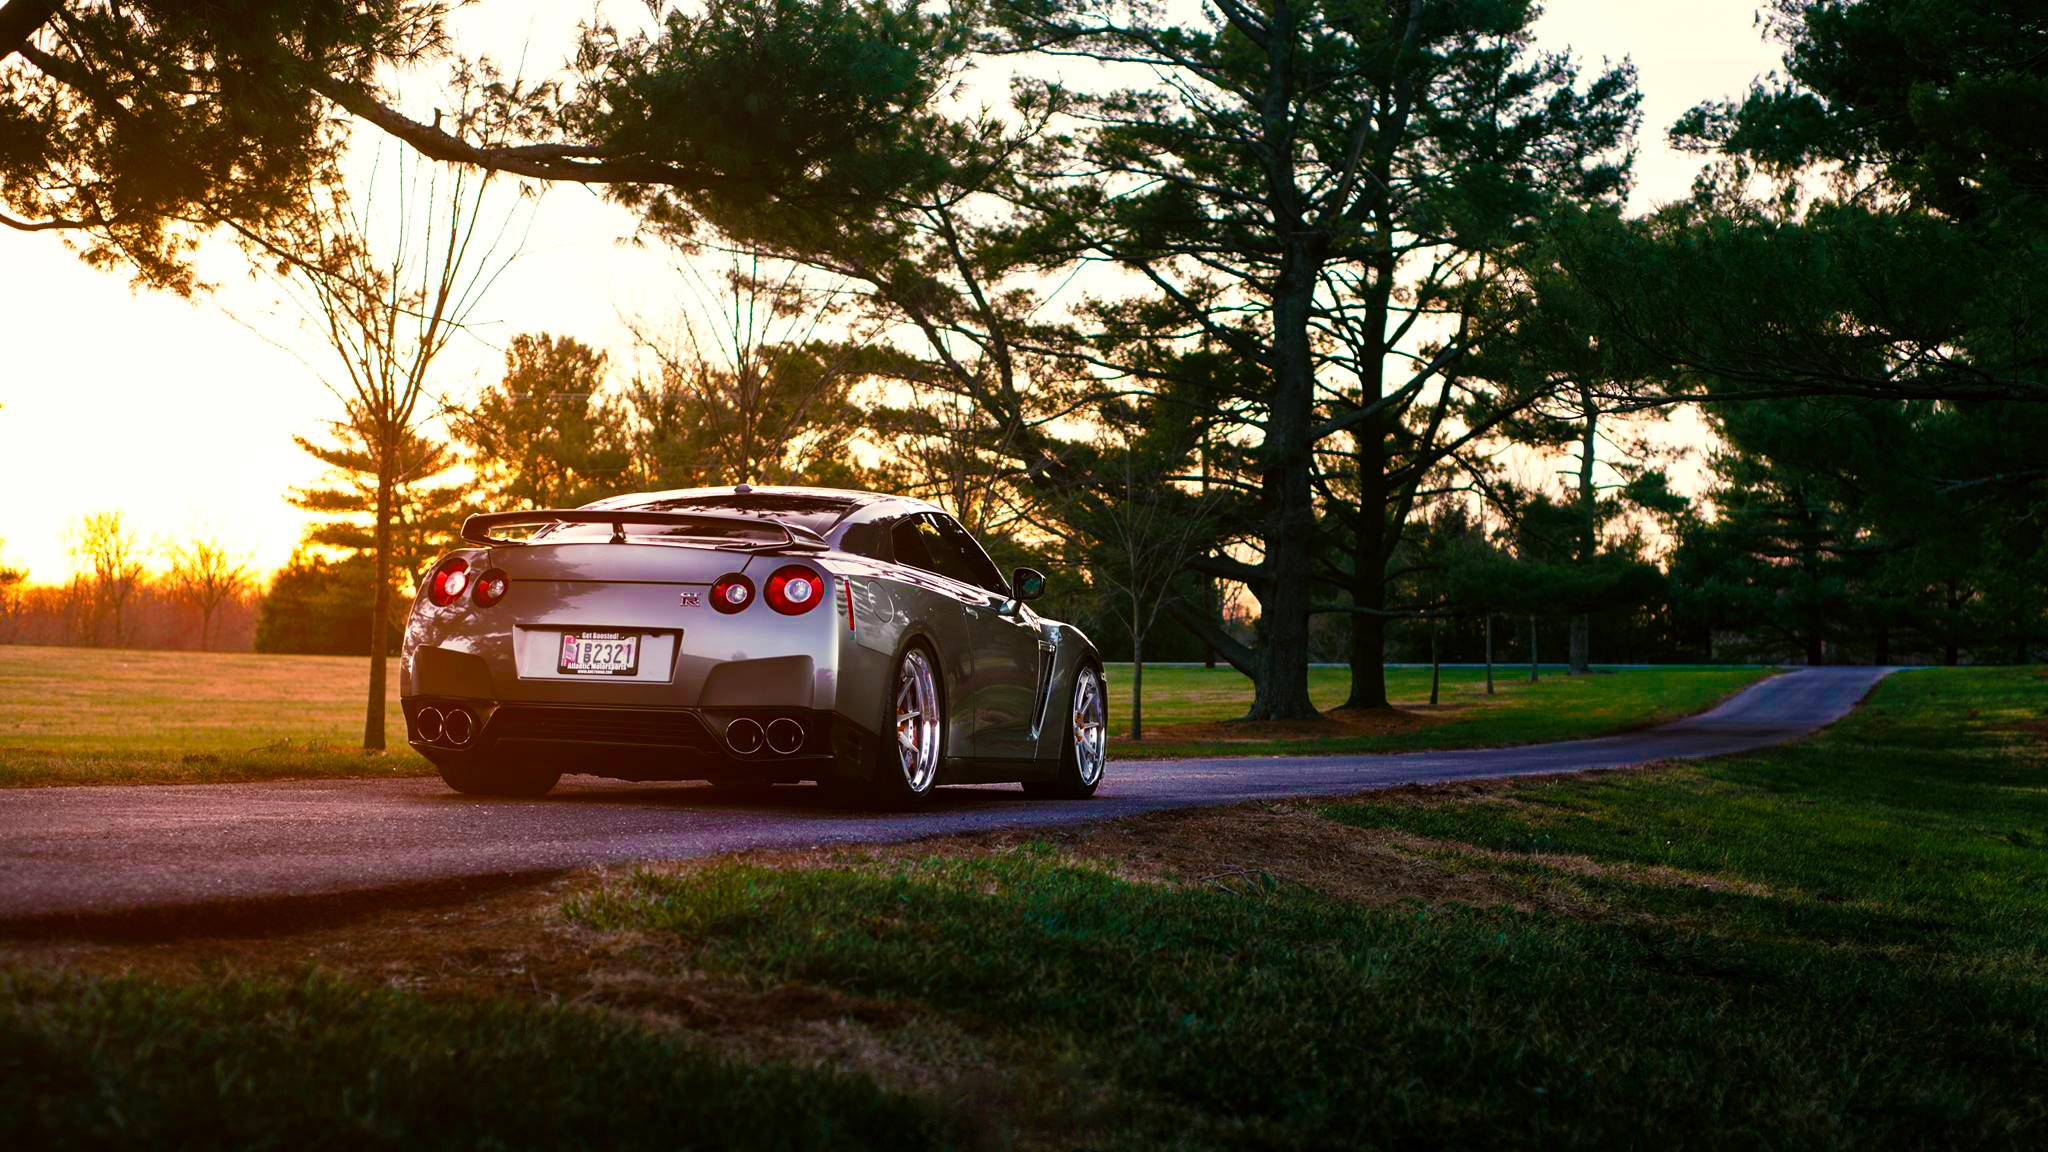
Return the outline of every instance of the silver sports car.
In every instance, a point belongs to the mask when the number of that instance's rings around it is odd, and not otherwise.
[[[1107,701],[1097,651],[1076,627],[1040,617],[1028,604],[1044,592],[1044,575],[1021,567],[1006,578],[958,521],[927,502],[866,492],[741,486],[619,496],[584,507],[473,515],[462,528],[466,547],[443,558],[425,578],[405,632],[400,685],[409,738],[458,792],[539,796],[569,772],[638,780],[702,779],[733,788],[812,779],[889,805],[916,805],[939,784],[1021,781],[1029,792],[1080,799],[1096,791],[1106,764]]]

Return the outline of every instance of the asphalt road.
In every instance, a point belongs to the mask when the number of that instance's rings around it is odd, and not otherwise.
[[[815,806],[810,788],[783,788],[769,801],[741,805],[693,785],[638,785],[571,777],[551,796],[535,801],[480,800],[451,794],[436,779],[314,781],[228,785],[83,787],[0,790],[0,930],[34,932],[128,917],[154,920],[203,919],[210,909],[281,907],[297,900],[374,899],[486,878],[538,875],[576,867],[692,857],[744,849],[902,840],[957,831],[1071,823],[1161,809],[1290,796],[1339,794],[1402,784],[1622,767],[1659,760],[1720,755],[1787,741],[1819,729],[1848,712],[1885,673],[1879,668],[1820,668],[1789,672],[1751,687],[1708,713],[1650,730],[1600,739],[1511,748],[1369,756],[1134,761],[1112,758],[1105,784],[1092,802],[1027,800],[1014,786],[947,789],[929,810],[914,814],[870,814]]]

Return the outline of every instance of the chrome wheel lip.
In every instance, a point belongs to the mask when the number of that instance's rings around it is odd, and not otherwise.
[[[938,774],[943,719],[931,662],[922,650],[912,648],[903,658],[895,695],[897,758],[907,789],[914,794],[924,794],[934,785]]]
[[[1072,733],[1079,779],[1084,786],[1093,786],[1102,778],[1106,762],[1106,702],[1099,675],[1093,668],[1085,667],[1077,674],[1072,711]]]

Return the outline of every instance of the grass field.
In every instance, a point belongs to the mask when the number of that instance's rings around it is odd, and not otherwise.
[[[349,658],[0,646],[0,785],[136,782],[201,782],[294,777],[418,775],[432,767],[405,746],[397,706],[395,661],[387,717],[387,755],[367,755],[358,750],[367,682],[367,661]],[[1117,755],[1145,757],[1374,751],[1509,744],[1586,736],[1638,727],[1698,711],[1765,673],[1741,668],[1655,668],[1569,678],[1553,671],[1534,684],[1503,668],[1497,696],[1486,697],[1478,669],[1446,669],[1441,707],[1427,708],[1428,669],[1391,669],[1390,693],[1403,712],[1279,729],[1231,724],[1250,704],[1250,683],[1233,670],[1174,667],[1146,669],[1147,741],[1119,745]],[[1348,684],[1344,669],[1312,669],[1311,694],[1326,709],[1342,703]],[[1114,720],[1127,736],[1131,677],[1128,665],[1108,666]]]
[[[1894,676],[1852,717],[1804,744],[1705,762],[1573,777],[1404,789],[1331,803],[1264,804],[1152,816],[1061,832],[968,836],[890,847],[744,857],[598,874],[464,909],[389,916],[282,940],[79,946],[19,955],[0,993],[0,1142],[39,1146],[194,1139],[231,1144],[342,1144],[357,1136],[492,1144],[544,1142],[581,1124],[607,1145],[1285,1148],[1381,1146],[2039,1147],[2048,1120],[2048,678],[2029,670],[1936,670]],[[680,1099],[671,1085],[730,1097]]]

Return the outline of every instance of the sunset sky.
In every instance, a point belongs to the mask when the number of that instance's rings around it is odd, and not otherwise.
[[[291,442],[295,434],[318,435],[339,406],[320,381],[321,349],[289,306],[227,245],[209,253],[202,268],[216,289],[192,300],[131,290],[123,274],[89,269],[54,234],[0,233],[0,303],[9,347],[0,375],[0,563],[27,567],[36,582],[61,582],[72,568],[67,535],[84,514],[117,508],[151,542],[211,533],[267,574],[286,559],[301,535],[304,517],[284,500],[288,489],[316,480],[320,468]],[[612,352],[615,363],[633,360],[625,319],[671,317],[689,292],[670,252],[631,243],[634,218],[590,189],[558,184],[540,200],[523,254],[475,313],[484,323],[444,359],[433,387],[458,402],[501,368],[501,347],[514,332],[545,331],[573,335]],[[1553,0],[1539,28],[1544,46],[1572,48],[1587,65],[1630,56],[1639,68],[1644,110],[1634,205],[1638,209],[1684,194],[1700,162],[1667,148],[1663,131],[1685,108],[1702,99],[1735,95],[1778,63],[1778,50],[1764,40],[1753,0]],[[524,48],[530,74],[565,56],[576,23],[589,5],[487,1],[455,17],[457,46],[514,61]]]

